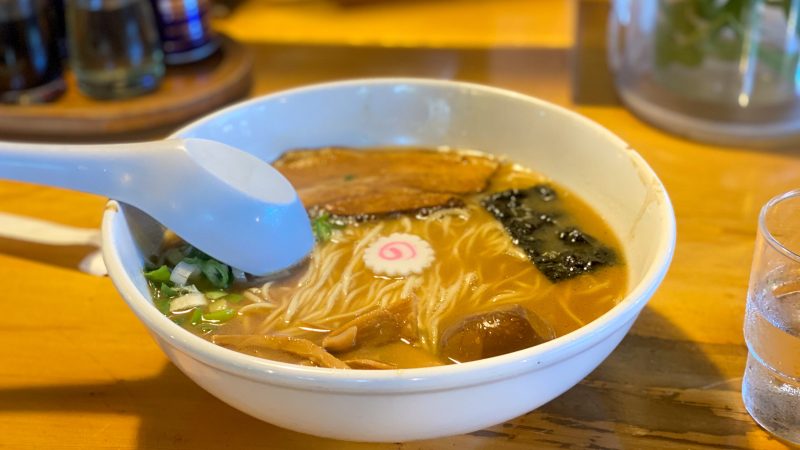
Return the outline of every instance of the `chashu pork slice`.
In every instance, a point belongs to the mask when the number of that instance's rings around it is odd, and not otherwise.
[[[489,178],[497,171],[499,163],[494,158],[461,152],[413,149],[383,150],[358,150],[342,148],[325,148],[316,150],[301,150],[288,152],[272,164],[293,184],[306,208],[318,207],[337,215],[378,215],[396,212],[405,212],[458,204],[457,195],[477,193],[486,189]]]

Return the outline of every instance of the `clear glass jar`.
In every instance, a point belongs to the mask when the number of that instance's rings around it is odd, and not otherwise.
[[[650,122],[675,133],[699,140],[726,145],[772,146],[800,143],[800,103],[798,99],[798,15],[800,2],[793,0],[614,0],[609,22],[609,58],[619,93],[624,103],[635,113]]]
[[[154,90],[159,84],[165,72],[161,45],[152,5],[146,0],[67,0],[66,8],[70,63],[75,73],[81,91],[92,97],[103,99],[124,98]]]

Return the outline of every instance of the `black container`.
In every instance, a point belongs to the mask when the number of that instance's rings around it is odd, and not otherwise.
[[[62,52],[59,42],[59,14],[49,0],[0,0],[0,103],[23,104],[50,102],[66,90],[63,78]]]
[[[201,60],[215,53],[219,47],[219,38],[214,34],[210,24],[210,0],[151,0],[155,9],[161,37],[165,63],[172,65],[185,64]]]

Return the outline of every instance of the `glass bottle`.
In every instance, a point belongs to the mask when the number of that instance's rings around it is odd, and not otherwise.
[[[21,104],[40,103],[56,99],[65,89],[65,84],[62,76],[63,70],[58,40],[57,20],[56,13],[50,6],[48,0],[0,0],[0,103]]]
[[[219,40],[212,30],[210,23],[210,16],[211,4],[210,0],[151,0],[154,7],[162,41],[162,46],[165,56],[165,62],[170,65],[176,65],[189,63],[201,60],[215,53],[219,47]]]
[[[620,97],[632,111],[646,120],[678,134],[705,141],[726,145],[777,146],[796,142],[800,136],[800,102],[798,98],[798,17],[800,2],[793,0],[614,0],[609,23],[609,57]]]
[[[103,99],[124,98],[148,92],[157,88],[164,74],[164,63],[152,5],[146,0],[67,0],[67,23],[70,63],[75,73],[81,91],[92,97]]]

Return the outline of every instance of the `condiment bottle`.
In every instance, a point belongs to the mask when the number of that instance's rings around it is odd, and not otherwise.
[[[0,0],[0,103],[21,104],[40,103],[55,99],[66,89],[62,76],[63,68],[59,49],[56,11],[49,4],[48,0]]]
[[[157,89],[165,71],[161,46],[152,5],[146,0],[66,0],[70,63],[76,75],[80,90],[90,96],[102,99],[125,98]]]
[[[213,54],[219,47],[219,39],[214,33],[209,22],[210,10],[210,0],[151,0],[156,11],[166,64],[174,65],[185,64],[201,60]]]

